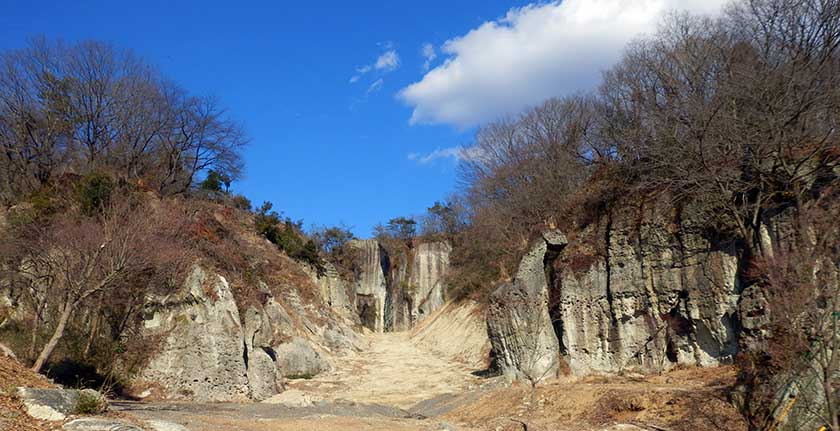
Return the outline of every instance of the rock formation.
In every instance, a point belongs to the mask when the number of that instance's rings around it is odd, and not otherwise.
[[[352,288],[348,290],[348,284],[352,284],[342,279],[335,266],[328,262],[323,262],[323,271],[319,272],[316,268],[309,266],[305,268],[310,275],[314,282],[319,288],[322,300],[335,311],[345,317],[353,319],[357,316],[355,308],[355,293]]]
[[[510,283],[501,283],[492,294],[487,312],[487,329],[493,349],[495,364],[504,374],[517,379],[525,379],[536,382],[555,376],[559,367],[559,344],[553,328],[549,308],[548,281],[546,275],[546,266],[552,264],[553,259],[566,243],[565,237],[558,232],[547,232],[535,241],[521,262],[514,280]]]
[[[148,333],[165,337],[160,352],[141,373],[140,378],[161,385],[170,397],[189,398],[199,401],[241,401],[249,399],[251,393],[245,362],[245,346],[243,329],[236,303],[227,282],[223,277],[207,273],[201,267],[196,267],[186,280],[185,292],[160,299],[150,306],[151,314],[143,324]]]
[[[706,366],[730,362],[738,349],[738,301],[741,288],[736,277],[739,265],[736,248],[731,244],[711,242],[686,225],[671,230],[656,214],[648,213],[641,221],[629,214],[617,214],[603,226],[604,256],[568,255],[557,265],[551,293],[552,311],[563,353],[572,372],[579,375],[594,372],[615,372],[630,368],[661,370],[677,364]],[[573,262],[588,261],[588,267],[575,268]]]
[[[366,327],[376,332],[384,332],[386,328],[385,321],[385,306],[388,293],[388,286],[387,277],[390,266],[388,256],[383,247],[375,240],[357,240],[350,243],[357,253],[357,264],[355,270],[355,279],[356,309],[362,324]]]
[[[443,306],[445,302],[445,276],[449,266],[449,258],[451,251],[451,246],[446,242],[429,242],[419,244],[408,253],[408,258],[403,255],[403,261],[407,263],[400,271],[394,274],[390,288],[391,294],[390,315],[391,323],[390,328],[395,331],[408,330]]]
[[[552,373],[560,366],[577,375],[599,372],[618,372],[629,369],[644,371],[668,369],[678,364],[708,366],[731,362],[738,351],[742,322],[738,313],[742,290],[738,280],[739,252],[734,244],[709,239],[688,224],[675,225],[652,209],[637,214],[627,208],[577,234],[566,247],[557,247],[565,241],[540,239],[522,260],[514,282],[501,285],[493,294],[488,312],[488,331],[491,337],[494,358],[502,371],[520,378]]]
[[[144,328],[146,335],[162,337],[162,346],[139,375],[140,381],[159,387],[167,398],[179,398],[200,401],[241,401],[249,399],[264,400],[283,390],[283,377],[299,375],[314,375],[331,367],[324,354],[339,355],[360,349],[361,343],[357,335],[349,326],[353,322],[344,320],[327,308],[318,308],[301,300],[294,288],[283,288],[282,305],[266,284],[260,282],[258,288],[262,303],[250,305],[241,315],[236,300],[225,278],[196,266],[187,279],[183,290],[164,297],[150,298]]]
[[[627,210],[580,234],[563,249],[545,248],[538,242],[524,258],[514,283],[500,286],[494,293],[488,315],[488,322],[495,358],[503,371],[514,374],[550,373],[556,349],[560,356],[559,363],[576,375],[598,372],[619,372],[626,369],[663,370],[678,364],[706,366],[731,362],[738,350],[738,335],[741,330],[738,309],[741,287],[738,282],[739,254],[733,244],[710,241],[690,226],[672,226],[652,210],[646,211],[641,218]],[[530,351],[542,351],[543,359],[534,358]],[[547,250],[545,261],[539,256]]]

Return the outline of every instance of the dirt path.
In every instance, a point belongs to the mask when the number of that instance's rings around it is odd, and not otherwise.
[[[369,348],[356,357],[339,360],[334,370],[309,380],[293,380],[287,385],[291,388],[314,394],[326,400],[347,400],[360,403],[386,405],[406,409],[417,403],[443,394],[463,392],[478,384],[480,379],[471,374],[473,370],[462,364],[439,356],[412,343],[407,333],[386,333],[369,335]]]
[[[118,409],[144,419],[159,419],[181,424],[191,431],[240,430],[259,431],[308,430],[436,430],[453,428],[434,419],[424,419],[407,411],[417,403],[447,394],[461,393],[477,385],[480,379],[470,373],[474,370],[455,361],[444,358],[412,343],[407,333],[368,334],[369,347],[358,355],[339,358],[331,371],[307,380],[302,379],[289,381],[286,388],[302,391],[321,401],[310,407],[294,408],[262,403],[243,404],[153,403],[120,403]]]

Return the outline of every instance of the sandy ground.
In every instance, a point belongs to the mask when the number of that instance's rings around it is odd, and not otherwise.
[[[292,380],[287,387],[311,393],[328,400],[347,400],[359,403],[372,404],[381,404],[406,409],[421,401],[449,393],[459,393],[477,386],[480,382],[479,378],[471,374],[475,370],[455,361],[444,358],[411,342],[407,333],[369,334],[370,347],[361,354],[338,363],[333,371],[307,380]]]

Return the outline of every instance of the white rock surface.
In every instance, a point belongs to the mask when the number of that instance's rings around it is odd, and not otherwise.
[[[201,267],[195,267],[186,281],[185,292],[159,299],[154,306],[156,310],[144,323],[144,328],[152,334],[161,334],[166,337],[160,352],[140,375],[141,379],[154,382],[162,386],[170,398],[178,398],[209,402],[242,401],[249,399],[250,391],[244,357],[243,331],[237,306],[227,281],[223,277],[205,272]]]
[[[388,282],[387,275],[390,266],[388,256],[377,240],[354,240],[350,244],[358,254],[358,258],[355,275],[356,310],[363,325],[376,332],[384,332],[386,328],[385,319],[385,308]]]
[[[143,429],[127,422],[110,419],[98,418],[77,418],[63,425],[62,429],[69,431],[143,431]]]
[[[17,397],[22,401],[26,410],[27,414],[37,419],[49,421],[60,421],[65,419],[67,415],[74,413],[79,397],[79,391],[70,389],[25,388],[21,387],[16,390]]]

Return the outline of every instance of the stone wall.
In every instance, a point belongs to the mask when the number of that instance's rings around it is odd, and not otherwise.
[[[356,240],[350,244],[356,251],[356,265],[354,269],[355,278],[356,310],[360,317],[362,325],[376,332],[384,332],[386,328],[385,320],[385,312],[386,296],[388,296],[388,272],[390,268],[389,258],[383,247],[375,240]]]
[[[200,266],[196,266],[188,277],[183,288],[172,294],[148,299],[143,325],[144,336],[162,338],[162,344],[149,363],[138,376],[138,385],[155,387],[164,398],[209,402],[263,400],[283,390],[283,377],[310,376],[331,369],[330,361],[350,352],[361,351],[362,341],[352,328],[353,321],[328,308],[301,300],[296,288],[289,286],[271,288],[260,281],[256,287],[261,293],[262,303],[251,305],[241,311],[227,281],[222,277]]]
[[[376,332],[408,330],[443,305],[446,299],[445,278],[452,246],[445,242],[436,242],[422,243],[411,249],[392,258],[376,240],[364,240],[351,243],[357,252],[357,262],[355,270],[355,309],[363,325]]]
[[[742,288],[738,280],[739,252],[736,245],[704,237],[698,229],[650,209],[627,208],[616,212],[569,238],[567,247],[551,250],[549,241],[541,237],[523,259],[514,282],[500,285],[493,294],[488,312],[488,331],[493,342],[493,357],[502,371],[519,378],[563,371],[578,375],[602,372],[611,373],[627,370],[652,371],[666,370],[677,365],[709,366],[731,362],[738,351],[741,326],[738,309]]]

